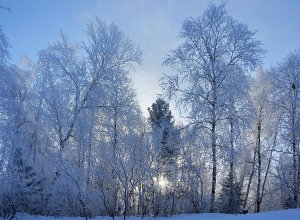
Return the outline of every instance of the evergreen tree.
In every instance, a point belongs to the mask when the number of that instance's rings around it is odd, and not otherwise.
[[[174,126],[174,118],[169,108],[169,104],[161,98],[158,98],[155,103],[152,104],[151,108],[148,108],[153,135],[155,136],[156,140],[155,142],[160,153],[160,158],[164,163],[168,160],[172,160],[178,152],[178,148],[176,142],[178,142],[179,132]]]
[[[158,98],[155,103],[152,104],[151,108],[148,108],[150,116],[149,120],[152,128],[152,138],[155,150],[156,159],[155,180],[159,187],[155,197],[153,199],[155,200],[154,205],[154,211],[155,215],[172,215],[174,211],[175,207],[175,201],[177,193],[177,174],[177,166],[176,161],[179,151],[179,144],[180,136],[179,131],[174,125],[174,118],[169,108],[169,104],[161,98]]]
[[[44,184],[45,179],[40,179],[32,166],[28,165],[24,159],[23,152],[21,148],[17,148],[14,153],[13,158],[13,162],[11,166],[12,184],[13,196],[12,194],[14,205],[17,211],[26,212],[34,214],[41,214],[43,207],[40,207],[39,201],[41,200],[42,196],[43,182]]]
[[[238,182],[237,182],[229,175],[225,180],[223,184],[222,185],[222,189],[219,200],[219,208],[220,212],[225,213],[231,214],[235,213],[239,213],[242,205],[242,195],[241,190],[242,192],[242,185]]]

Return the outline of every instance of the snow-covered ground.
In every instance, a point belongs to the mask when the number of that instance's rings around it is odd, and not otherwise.
[[[178,215],[171,217],[154,217],[156,218],[145,217],[142,219],[147,220],[153,219],[151,220],[224,220],[222,219],[229,220],[300,220],[300,209],[290,209],[288,210],[283,210],[266,212],[255,214],[240,215],[220,214],[219,213],[215,214],[208,214],[210,213],[200,214]],[[75,217],[76,218],[64,217],[57,218],[53,217],[32,216],[25,214],[18,214],[17,217],[18,220],[82,220],[85,218]],[[113,218],[107,217],[97,217],[92,220],[110,220]],[[129,217],[128,220],[141,220],[141,217]],[[119,217],[115,220],[122,220],[122,217]]]

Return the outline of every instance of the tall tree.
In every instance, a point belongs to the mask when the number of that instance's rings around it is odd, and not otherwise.
[[[255,198],[253,203],[255,204],[255,211],[260,213],[261,206],[266,190],[266,185],[270,171],[271,165],[273,158],[273,152],[277,144],[278,128],[281,113],[279,108],[274,105],[274,98],[272,82],[270,72],[262,69],[260,69],[253,80],[251,91],[251,99],[253,108],[253,112],[251,120],[251,127],[248,134],[250,150],[252,159],[246,159],[247,163],[251,167],[247,184],[244,203],[244,209],[248,201],[250,190],[254,182],[254,178],[256,177],[257,181],[256,181]]]
[[[299,199],[300,187],[300,155],[299,142],[300,132],[299,128],[300,124],[300,50],[296,50],[290,53],[282,62],[272,69],[272,75],[274,84],[274,88],[276,96],[276,105],[282,109],[283,113],[282,127],[283,141],[289,146],[285,149],[282,150],[292,157],[291,160],[292,162],[289,168],[290,177],[282,176],[286,185],[290,192],[290,196],[294,207],[299,207],[300,203]],[[279,173],[284,174],[284,171]],[[289,167],[285,167],[286,170]]]
[[[223,95],[226,91],[224,87],[224,83],[229,74],[238,66],[244,70],[252,69],[259,65],[261,61],[263,51],[261,46],[261,42],[254,38],[255,32],[250,31],[246,25],[240,23],[228,15],[225,9],[225,5],[216,5],[212,4],[204,11],[203,15],[196,18],[190,18],[184,21],[180,35],[182,42],[178,48],[172,52],[165,61],[164,64],[169,66],[178,72],[176,74],[164,76],[161,82],[163,88],[169,97],[176,98],[178,104],[189,112],[187,116],[191,123],[206,130],[210,135],[210,143],[212,163],[210,212],[215,212],[215,200],[217,180],[217,146],[219,146],[219,124],[223,117],[223,106],[225,105]]]
[[[115,24],[106,24],[97,18],[95,23],[89,24],[87,30],[88,38],[84,45],[84,48],[87,55],[88,77],[92,79],[90,94],[89,104],[91,108],[98,109],[96,113],[97,117],[102,119],[97,126],[101,128],[98,133],[105,131],[103,137],[106,140],[101,147],[107,152],[106,157],[101,165],[104,172],[100,175],[110,175],[110,177],[104,180],[101,187],[103,195],[103,202],[108,213],[113,217],[122,211],[125,219],[128,215],[129,209],[130,192],[135,186],[130,185],[130,171],[135,166],[127,162],[132,155],[131,153],[135,148],[133,143],[129,144],[127,142],[131,132],[133,142],[138,137],[138,132],[134,132],[134,126],[141,124],[140,111],[136,101],[135,92],[128,74],[133,67],[141,62],[142,53],[138,46],[133,45],[130,39],[122,32],[118,28]],[[102,106],[106,107],[99,109]]]
[[[53,187],[60,190],[54,190],[61,199],[56,203],[64,207],[67,205],[80,207],[79,212],[85,216],[89,215],[86,205],[89,194],[85,192],[90,185],[91,169],[98,166],[97,161],[100,157],[101,152],[96,148],[103,148],[108,145],[107,140],[111,139],[111,147],[108,151],[117,157],[120,146],[125,144],[125,139],[120,139],[121,132],[129,128],[130,117],[132,124],[139,118],[140,113],[135,100],[135,93],[132,87],[128,74],[135,64],[141,62],[141,52],[139,48],[133,45],[129,39],[113,24],[109,25],[97,19],[95,23],[89,24],[87,30],[87,39],[81,48],[77,43],[71,43],[64,34],[61,34],[61,40],[49,46],[40,52],[39,60],[36,68],[37,76],[36,86],[39,96],[39,107],[41,111],[39,121],[45,129],[45,133],[40,135],[42,146],[48,146],[52,155],[51,160],[56,160],[55,169],[52,173]],[[106,130],[105,140],[99,142],[98,137]],[[78,199],[78,203],[70,198],[75,195]],[[63,199],[72,200],[70,203],[65,203]],[[112,216],[116,214],[114,207]],[[117,204],[118,200],[113,200]],[[110,187],[114,186],[113,182]]]
[[[226,92],[223,96],[226,98],[225,115],[225,120],[223,122],[223,132],[222,136],[224,136],[223,151],[226,154],[225,158],[228,162],[229,166],[229,171],[228,176],[222,186],[222,202],[221,206],[223,211],[235,213],[239,211],[239,205],[241,201],[240,196],[237,195],[237,192],[242,190],[241,179],[238,179],[238,171],[239,167],[237,166],[238,162],[241,162],[241,152],[245,146],[245,135],[248,128],[249,130],[252,110],[250,95],[250,77],[245,74],[242,69],[238,68],[233,73],[228,75],[223,87],[227,87]],[[235,200],[235,206],[232,205]]]
[[[149,115],[149,119],[152,130],[152,138],[155,150],[153,151],[157,154],[155,156],[157,168],[156,173],[156,180],[164,189],[167,185],[171,188],[170,193],[165,189],[166,200],[170,196],[171,206],[169,201],[162,202],[161,200],[158,205],[162,207],[164,206],[166,207],[163,214],[168,214],[172,215],[175,205],[175,201],[176,177],[176,159],[179,153],[179,143],[180,137],[179,130],[175,127],[174,122],[174,118],[169,108],[169,104],[164,100],[162,98],[158,98],[152,106],[148,108]]]
[[[6,152],[5,136],[6,124],[9,114],[9,101],[11,97],[12,99],[12,94],[9,94],[14,91],[10,91],[12,86],[16,83],[14,78],[11,74],[8,67],[7,63],[10,57],[8,49],[9,49],[10,45],[3,31],[2,26],[0,26],[0,87],[1,91],[0,100],[1,103],[0,108],[0,119],[2,123],[1,122],[0,131],[0,146],[1,144],[0,151],[0,173],[3,169],[2,165],[3,166],[6,155],[5,150]],[[7,103],[3,103],[3,102],[3,101]]]

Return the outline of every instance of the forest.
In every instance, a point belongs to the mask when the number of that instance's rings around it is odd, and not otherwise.
[[[257,212],[300,207],[300,50],[291,51],[282,61],[271,67],[262,66],[265,52],[262,42],[256,38],[256,33],[227,13],[225,4],[211,4],[197,17],[190,17],[183,21],[179,34],[178,45],[162,60],[162,64],[172,70],[170,74],[162,74],[159,83],[163,92],[148,109],[148,115],[143,115],[130,73],[142,62],[142,50],[113,23],[108,23],[98,18],[87,25],[85,38],[80,42],[72,42],[62,31],[56,42],[49,43],[48,48],[41,48],[37,60],[26,67],[21,67],[11,62],[10,55],[11,44],[5,34],[5,27],[0,27],[0,217],[11,219],[18,211],[34,215],[55,216],[81,216],[87,219],[96,216],[124,216],[168,216],[184,213],[220,212],[224,213]],[[170,109],[170,101],[175,102],[182,118],[176,119]],[[6,13],[4,7],[0,7],[0,13]]]

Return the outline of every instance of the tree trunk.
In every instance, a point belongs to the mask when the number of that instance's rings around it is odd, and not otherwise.
[[[216,149],[216,124],[215,109],[213,111],[212,129],[212,162],[213,166],[212,171],[212,185],[211,190],[210,207],[210,212],[213,213],[215,208],[215,199],[216,185],[217,167]],[[216,107],[214,105],[213,108],[215,108]]]
[[[257,127],[257,148],[258,166],[257,170],[258,174],[258,178],[256,194],[256,210],[254,210],[258,213],[260,212],[261,198],[260,192],[261,192],[261,158],[261,120],[259,119]]]
[[[262,183],[261,196],[260,201],[262,204],[262,200],[264,196],[265,192],[265,188],[267,180],[267,179],[271,165],[272,158],[273,152],[276,146],[278,132],[278,128],[279,120],[278,123],[276,126],[275,135],[274,133],[274,138],[273,142],[272,147],[268,161],[266,172],[264,178],[263,185]]]
[[[247,187],[245,198],[243,206],[243,208],[246,208],[248,198],[250,190],[250,187],[252,182],[253,176],[255,172],[256,155],[257,154],[256,149],[255,147],[254,153],[252,165],[252,170],[250,175],[249,180]]]
[[[212,87],[213,95],[213,99],[211,107],[212,112],[211,131],[211,137],[212,157],[212,185],[211,189],[210,208],[210,212],[214,214],[215,204],[216,182],[217,180],[217,165],[216,146],[216,126],[217,118],[216,120],[217,96],[217,89],[215,73],[214,66],[213,68],[213,77]]]
[[[297,161],[297,152],[298,154],[297,147],[297,136],[296,132],[298,128],[297,127],[296,123],[297,111],[297,107],[295,101],[297,97],[297,92],[295,88],[293,86],[293,92],[292,97],[293,95],[292,106],[292,116],[291,114],[292,120],[292,138],[291,143],[292,141],[293,162],[293,196],[294,204],[298,206],[298,184],[299,186],[298,179],[299,179],[298,174],[298,169],[299,169]]]
[[[233,127],[233,121],[234,120],[230,119],[230,163],[229,180],[230,191],[229,194],[229,205],[233,203],[233,199],[234,195],[233,194],[233,187],[234,169],[234,148]]]
[[[124,204],[125,202],[124,207],[125,205],[124,210],[124,219],[126,219],[128,215],[129,198],[128,191],[128,181],[126,177],[125,187],[124,198]]]

